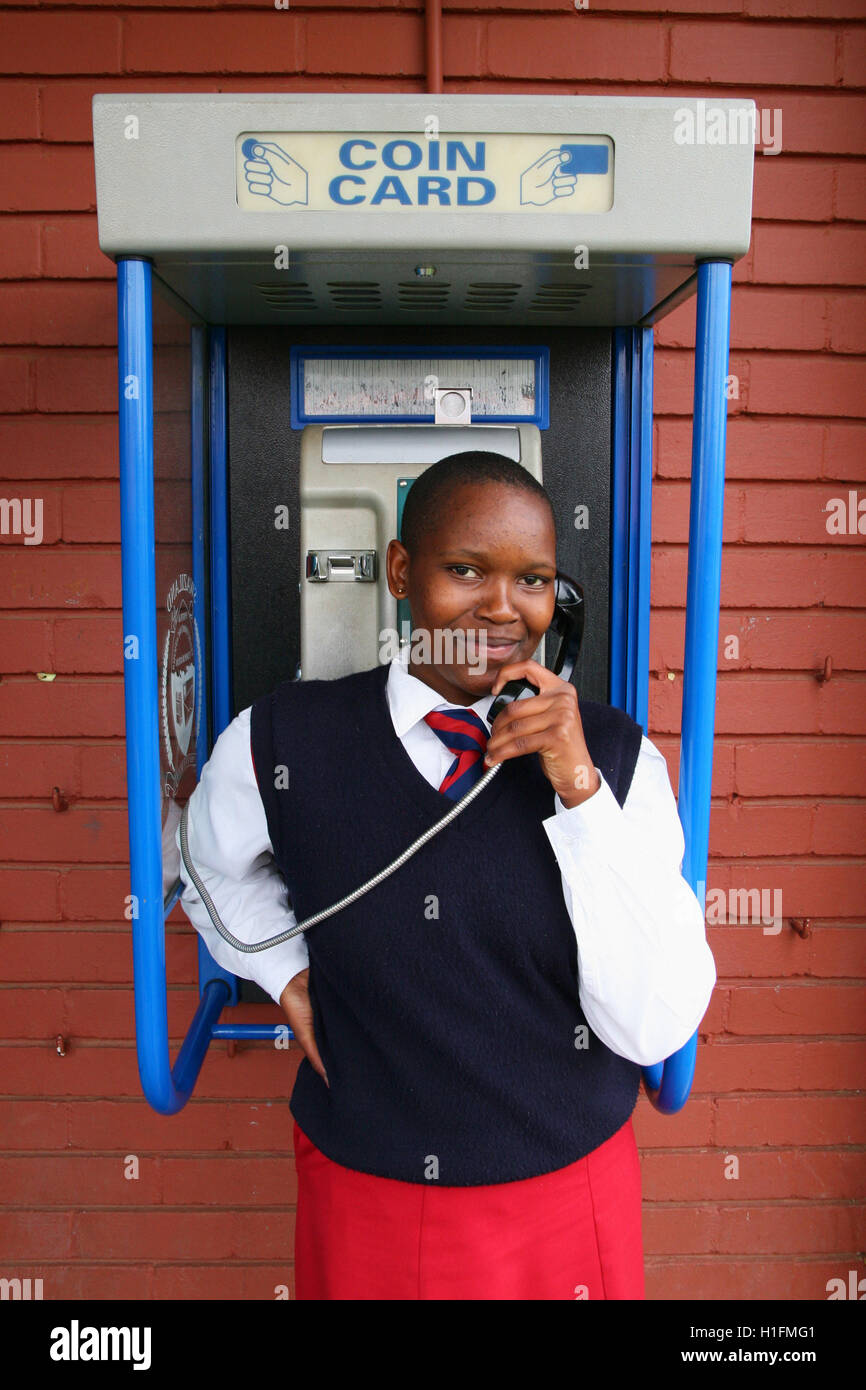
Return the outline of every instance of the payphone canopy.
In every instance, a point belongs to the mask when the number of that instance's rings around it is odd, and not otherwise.
[[[93,97],[93,120],[100,248],[110,257],[146,257],[159,277],[201,321],[220,324],[327,324],[375,322],[407,324],[649,326],[693,291],[698,261],[739,259],[749,246],[756,111],[752,100],[621,97],[286,93],[252,95],[135,93]]]

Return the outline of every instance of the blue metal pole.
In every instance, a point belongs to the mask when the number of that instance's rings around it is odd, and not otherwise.
[[[119,435],[124,684],[131,889],[129,913],[132,922],[136,1033],[139,1074],[146,1099],[156,1110],[167,1114],[177,1112],[188,1098],[210,1042],[211,1030],[229,990],[219,981],[201,1001],[173,1078],[169,1063],[162,858],[156,618],[153,429],[152,284],[150,263],[139,258],[118,261],[118,295]]]
[[[613,335],[612,390],[612,462],[609,669],[609,700],[613,706],[627,709],[627,684],[628,620],[629,513],[630,363],[631,329],[618,328]]]
[[[212,653],[211,686],[213,693],[214,727],[214,741],[231,721],[232,717],[229,556],[228,529],[226,346],[225,327],[215,327],[210,330],[209,386],[210,390],[210,490],[211,553],[210,558]]]
[[[684,875],[703,904],[708,855],[721,578],[727,402],[725,388],[728,371],[732,266],[729,262],[703,262],[698,265],[696,351],[681,751],[678,808],[685,839]],[[688,1095],[693,1075],[698,1033],[666,1062],[656,1108],[670,1113],[682,1107]]]

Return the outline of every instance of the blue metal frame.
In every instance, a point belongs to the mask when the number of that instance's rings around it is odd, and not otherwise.
[[[291,427],[298,430],[311,423],[351,424],[400,423],[424,424],[435,422],[433,409],[428,415],[331,415],[308,413],[304,410],[303,363],[306,358],[391,358],[398,360],[428,356],[440,358],[534,358],[536,363],[535,412],[524,415],[484,415],[477,418],[485,424],[508,423],[530,423],[546,430],[549,426],[549,349],[545,346],[527,346],[518,348],[477,346],[427,348],[423,345],[356,348],[317,346],[294,347],[290,349]]]
[[[119,420],[124,654],[136,1028],[139,1072],[145,1097],[159,1113],[174,1113],[187,1103],[212,1038],[272,1039],[287,1032],[285,1025],[219,1025],[224,1004],[237,1001],[236,979],[200,952],[200,1001],[173,1069],[169,1061],[164,918],[179,896],[177,890],[163,903],[154,541],[152,279],[149,261],[125,257],[118,262]],[[685,838],[684,875],[697,893],[705,879],[708,845],[719,613],[731,279],[729,262],[705,262],[698,266],[697,333],[679,811]],[[652,329],[634,328],[614,332],[611,636],[611,702],[627,709],[645,729],[647,720],[652,434]],[[216,738],[232,717],[226,425],[226,330],[217,327],[209,334],[210,570],[211,668],[199,673],[204,698],[210,680]],[[196,623],[203,624],[206,551],[204,532],[204,330],[193,329],[192,416],[193,559]],[[683,1107],[694,1074],[697,1034],[666,1062],[642,1070],[651,1103],[668,1114]],[[201,772],[208,744],[206,714],[197,747],[197,772]]]
[[[697,322],[683,704],[678,809],[685,839],[683,874],[703,904],[708,852],[721,570],[726,414],[725,382],[729,352],[731,263],[702,262],[697,272]],[[646,729],[648,702],[652,446],[652,328],[615,331],[613,371],[614,384],[611,591],[611,702],[627,710]],[[664,1113],[675,1113],[686,1103],[693,1083],[698,1033],[666,1061],[643,1069],[644,1086],[653,1105]]]
[[[203,995],[173,1069],[169,1062],[162,858],[156,611],[153,441],[152,273],[149,261],[131,258],[118,261],[119,446],[127,780],[128,789],[136,1032],[139,1073],[145,1097],[157,1111],[167,1114],[180,1110],[190,1096],[210,1042],[212,1028],[229,993],[223,981],[211,981]]]
[[[210,444],[209,457],[211,546],[210,555],[211,634],[212,646],[211,687],[213,692],[214,740],[232,720],[230,571],[228,536],[228,497],[226,347],[225,327],[210,329],[209,340],[210,349],[209,360]]]
[[[684,875],[704,905],[709,836],[721,578],[727,400],[725,387],[728,368],[732,263],[707,261],[698,264],[695,373],[682,724],[678,808],[685,835]],[[693,1079],[698,1033],[665,1063],[658,1095],[652,1098],[657,1108],[669,1114],[681,1108],[688,1097]]]

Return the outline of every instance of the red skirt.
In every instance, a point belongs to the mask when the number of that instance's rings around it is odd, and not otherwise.
[[[578,1162],[539,1177],[488,1186],[450,1187],[388,1179],[345,1168],[323,1155],[294,1122],[294,1141],[298,1183],[295,1258],[297,1300],[515,1300],[644,1299],[639,1159],[631,1119],[615,1135]]]

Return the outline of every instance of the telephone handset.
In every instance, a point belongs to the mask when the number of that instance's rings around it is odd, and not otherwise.
[[[235,949],[243,953],[256,953],[287,941],[353,902],[399,868],[429,840],[443,829],[478,795],[483,791],[503,765],[496,762],[442,818],[420,836],[388,866],[344,898],[283,932],[258,943],[242,942],[225,927],[207,890],[190,859],[187,834],[188,802],[184,808],[180,824],[180,845],[183,861],[218,934]],[[571,678],[582,640],[584,621],[584,600],[582,587],[563,573],[556,572],[556,606],[549,630],[556,639],[551,670],[567,681]],[[486,719],[491,724],[501,709],[512,700],[538,694],[538,687],[528,680],[512,680],[505,685],[490,708]]]
[[[585,617],[585,604],[582,586],[558,570],[556,577],[556,592],[554,614],[548,632],[556,638],[550,671],[567,681],[571,679],[582,641]],[[491,725],[503,708],[512,701],[537,695],[540,691],[535,684],[525,678],[507,681],[488,710],[487,720]]]

